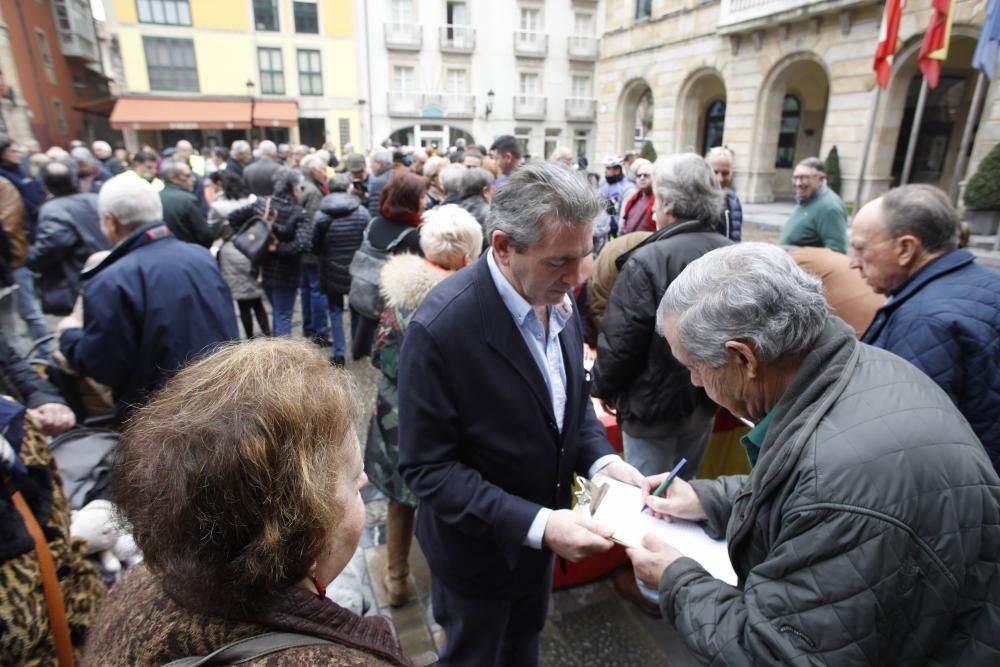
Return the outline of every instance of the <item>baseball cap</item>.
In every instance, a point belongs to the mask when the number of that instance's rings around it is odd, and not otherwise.
[[[364,156],[358,153],[352,153],[347,157],[345,162],[347,171],[352,172],[356,172],[364,170],[366,168],[366,164]]]

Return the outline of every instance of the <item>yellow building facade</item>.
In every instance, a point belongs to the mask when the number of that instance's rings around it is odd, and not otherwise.
[[[351,0],[115,0],[106,2],[107,25],[120,55],[121,100],[112,115],[112,125],[122,130],[131,149],[147,143],[157,147],[170,145],[184,137],[200,145],[229,144],[232,140],[248,136],[320,146],[328,142],[339,149],[344,143],[362,144],[353,6]],[[188,100],[187,106],[156,104],[163,98]]]

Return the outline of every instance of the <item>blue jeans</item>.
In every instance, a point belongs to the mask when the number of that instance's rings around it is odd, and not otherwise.
[[[327,319],[327,304],[320,287],[318,266],[315,264],[303,263],[301,268],[300,285],[302,320],[303,335],[308,338],[315,337],[326,338],[329,330]]]
[[[26,324],[29,336],[33,342],[50,335],[46,321],[42,313],[35,295],[32,271],[24,266],[12,270],[13,277],[18,288],[15,293],[16,305],[19,316]],[[46,343],[38,348],[38,356],[47,357],[51,356],[51,347]]]
[[[327,300],[331,325],[332,344],[331,357],[346,357],[346,342],[343,318],[344,312],[344,295],[337,294],[335,295],[327,294]],[[351,330],[353,334],[356,325],[357,315],[355,310],[350,309]]]
[[[290,336],[292,332],[292,319],[297,293],[297,288],[280,287],[264,284],[263,289],[271,305],[273,316],[272,332],[274,336]]]

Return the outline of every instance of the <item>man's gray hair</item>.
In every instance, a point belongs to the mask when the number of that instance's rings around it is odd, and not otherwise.
[[[102,187],[98,196],[98,207],[101,215],[110,214],[123,226],[130,228],[162,220],[162,205],[159,195],[153,187],[143,179],[127,172],[109,179]]]
[[[93,154],[97,157],[106,157],[112,155],[112,150],[110,145],[107,141],[97,140],[92,143],[91,147]]]
[[[328,179],[328,190],[330,193],[339,192],[347,192],[351,183],[351,176],[347,173],[336,173]]]
[[[825,177],[827,173],[825,163],[817,157],[810,157],[802,160],[796,165],[814,169]]]
[[[258,149],[259,155],[262,157],[273,157],[277,155],[277,146],[273,141],[267,140],[259,142]]]
[[[602,199],[583,174],[557,164],[541,161],[532,161],[517,169],[493,199],[487,223],[487,238],[492,238],[493,231],[502,231],[508,236],[516,252],[523,252],[540,241],[548,233],[562,226],[590,225],[603,208]]]
[[[472,196],[482,194],[483,189],[493,185],[494,181],[493,175],[487,170],[483,168],[467,168],[462,180],[461,191],[460,197],[463,199]]]
[[[160,176],[165,180],[172,180],[183,173],[191,171],[189,166],[182,160],[174,159],[170,159],[163,162],[160,169]]]
[[[70,152],[72,159],[78,163],[83,162],[92,165],[96,164],[96,159],[89,149],[83,146],[73,148]]]
[[[298,166],[304,171],[315,169],[321,169],[325,170],[328,164],[323,158],[323,157],[317,154],[310,154],[302,158]]]
[[[665,321],[673,319],[684,352],[713,368],[723,365],[729,356],[724,344],[729,341],[740,341],[752,347],[762,362],[770,362],[802,355],[808,351],[820,334],[829,316],[829,308],[823,296],[821,280],[801,269],[788,253],[776,245],[761,243],[743,243],[713,250],[693,262],[670,284],[658,307],[656,329],[662,336]]]
[[[711,167],[705,159],[694,153],[681,153],[659,159],[655,164],[653,187],[658,207],[666,204],[666,210],[679,220],[697,220],[716,224],[721,217],[725,204],[725,196]]]
[[[283,197],[291,194],[294,187],[303,185],[303,174],[299,170],[286,167],[281,167],[274,172],[271,179],[274,196]]]
[[[375,175],[379,176],[392,166],[393,160],[393,155],[392,151],[386,150],[378,150],[370,158],[373,163],[377,161],[382,165]]]
[[[460,195],[462,188],[462,183],[465,175],[469,170],[461,164],[455,163],[450,163],[441,170],[439,177],[439,181],[448,195]]]
[[[425,212],[419,233],[421,250],[427,260],[446,268],[460,268],[463,264],[463,260],[473,261],[478,257],[482,249],[483,234],[481,225],[470,213],[460,206],[452,204],[435,207]]]
[[[245,140],[236,140],[231,145],[230,152],[234,157],[241,155],[246,156],[251,154],[252,150],[250,144]]]
[[[924,184],[912,184],[895,188],[883,196],[881,202],[882,220],[883,228],[893,239],[905,235],[912,235],[918,238],[927,252],[943,252],[957,248],[959,227],[956,212],[950,200],[944,192],[936,187]]]

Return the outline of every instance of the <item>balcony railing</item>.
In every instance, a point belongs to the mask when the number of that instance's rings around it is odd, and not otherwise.
[[[820,15],[860,6],[877,4],[879,0],[722,0],[720,9],[718,26],[726,32],[737,32],[743,29],[752,29],[767,23],[770,18],[786,17],[790,20]]]
[[[567,39],[567,54],[570,60],[592,61],[596,61],[598,57],[600,40],[594,37],[579,35],[570,35]]]
[[[439,37],[440,49],[443,52],[456,53],[473,53],[476,45],[476,29],[467,26],[453,25],[445,25],[439,27]]]
[[[473,118],[475,113],[475,96],[470,94],[452,93],[424,93],[422,97],[423,104],[422,115],[427,116],[450,118]]]
[[[524,120],[544,119],[546,115],[547,98],[538,96],[521,96],[514,96],[513,113],[515,119]]]
[[[95,63],[100,61],[100,58],[97,46],[95,42],[85,39],[80,35],[62,31],[59,31],[60,45],[61,54],[66,57],[74,57],[84,59]]]
[[[548,47],[548,37],[546,33],[531,31],[516,31],[514,34],[514,51],[516,56],[539,58],[543,58],[547,55]]]
[[[413,92],[396,92],[390,91],[387,95],[387,107],[390,115],[403,116],[420,116],[422,112],[422,94]]]
[[[593,122],[596,118],[596,99],[592,98],[575,98],[571,97],[565,99],[565,115],[567,120]]]
[[[419,51],[422,47],[422,26],[416,24],[402,23],[387,23],[384,25],[385,35],[385,44],[387,48],[392,49]]]
[[[66,57],[84,59],[96,64],[100,62],[98,43],[89,3],[78,0],[53,0],[52,7],[60,42],[60,51]]]

